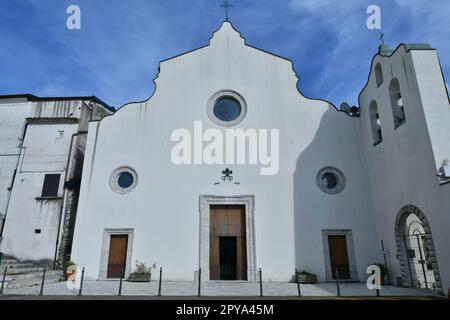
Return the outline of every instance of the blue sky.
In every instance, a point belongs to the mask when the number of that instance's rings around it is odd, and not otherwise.
[[[221,0],[0,0],[0,94],[31,93],[40,96],[70,96],[95,95],[114,107],[119,107],[128,102],[146,99],[152,94],[159,61],[206,44],[211,35],[220,25],[224,17]],[[385,42],[394,48],[400,43],[428,43],[437,48],[446,77],[450,74],[450,29],[449,25],[450,1],[446,0],[280,0],[230,0],[234,6],[230,11],[231,21],[246,39],[247,43],[293,60],[295,70],[300,78],[298,87],[307,97],[325,99],[337,105],[344,101],[357,105],[357,96],[367,80],[370,62],[378,47],[379,30],[367,30],[366,24],[368,4],[380,5]],[[81,8],[81,30],[66,29],[67,7],[74,4]]]

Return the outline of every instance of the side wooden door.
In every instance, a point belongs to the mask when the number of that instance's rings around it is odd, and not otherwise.
[[[107,278],[119,278],[124,276],[124,272],[126,265],[127,250],[128,240],[128,235],[111,235],[109,253],[108,265],[107,274]]]
[[[349,268],[347,248],[345,235],[329,235],[328,239],[330,258],[330,262],[331,266],[333,279],[336,279],[336,267],[338,270],[340,280],[341,279],[350,279],[350,275]]]

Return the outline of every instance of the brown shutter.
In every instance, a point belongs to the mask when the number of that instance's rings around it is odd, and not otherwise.
[[[42,192],[42,197],[55,197],[59,194],[58,193],[60,178],[61,174],[46,174],[44,178],[44,180]]]

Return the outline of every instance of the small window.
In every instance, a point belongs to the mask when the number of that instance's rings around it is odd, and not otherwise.
[[[130,192],[136,187],[138,178],[136,172],[132,168],[126,167],[120,167],[113,171],[111,175],[109,180],[111,189],[115,192],[119,194],[125,194]]]
[[[120,187],[125,189],[130,187],[133,183],[134,179],[132,174],[129,172],[121,172],[118,177],[118,184]]]
[[[242,110],[241,106],[237,100],[231,97],[224,97],[220,99],[219,99],[214,106],[214,115],[219,119],[222,121],[232,121],[239,117],[240,113],[241,115]]]
[[[338,179],[336,175],[330,172],[326,172],[326,173],[322,175],[321,180],[322,178],[322,184],[328,189],[332,189],[336,187],[338,183]]]
[[[380,63],[377,63],[375,67],[375,75],[377,87],[381,86],[381,85],[383,82],[383,77],[381,65]]]
[[[208,115],[212,121],[221,126],[227,127],[236,125],[242,121],[245,118],[247,110],[246,102],[242,96],[236,92],[231,90],[222,90],[213,95],[209,100],[207,106],[207,111]]]
[[[41,234],[41,229],[35,229],[34,232],[36,234]]]
[[[59,194],[58,193],[60,178],[60,174],[46,174],[44,178],[44,180],[42,192],[42,197],[55,197]]]
[[[328,194],[337,194],[343,191],[345,186],[345,178],[343,174],[339,169],[332,167],[325,167],[318,172],[316,180],[319,187],[322,191]]]
[[[58,132],[57,130],[57,139],[62,139],[64,136],[64,131],[63,130],[59,130]]]

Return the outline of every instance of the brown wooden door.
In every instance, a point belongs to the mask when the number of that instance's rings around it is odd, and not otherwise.
[[[210,280],[247,280],[246,232],[245,215],[245,206],[241,205],[211,205],[210,210]],[[234,269],[229,265],[231,262],[236,264]],[[232,251],[232,246],[228,244],[235,243],[235,249]],[[222,238],[222,247],[220,244]],[[232,272],[229,270],[236,270]]]
[[[127,248],[128,240],[128,235],[111,235],[109,253],[108,265],[107,274],[107,278],[119,278],[124,276],[124,272],[126,265]]]
[[[350,275],[349,268],[347,248],[346,243],[346,239],[345,235],[329,235],[328,239],[330,258],[330,262],[332,271],[332,275],[333,279],[336,279],[336,268],[338,268],[339,278],[342,279],[350,279]]]

